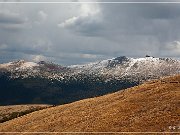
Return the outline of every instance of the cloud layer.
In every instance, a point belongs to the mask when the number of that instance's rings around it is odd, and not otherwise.
[[[78,4],[0,4],[0,63],[6,62],[19,59],[24,59],[33,61],[46,60],[57,62],[63,65],[67,65],[85,63],[98,60],[125,55],[131,57],[143,57],[147,54],[157,57],[173,57],[180,58],[180,31],[179,27],[180,21],[180,4],[96,4]]]

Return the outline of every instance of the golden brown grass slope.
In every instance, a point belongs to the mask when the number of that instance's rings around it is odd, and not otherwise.
[[[52,106],[48,105],[43,104],[45,105],[30,104],[28,105],[14,105],[4,106],[0,106],[0,123],[10,120],[23,115],[30,113],[34,111],[35,111],[43,109],[50,107]]]
[[[87,99],[72,103],[55,107],[50,108],[35,112],[19,118],[0,124],[0,131],[15,131],[19,132],[26,131],[28,132],[33,131],[43,132],[48,131],[54,132],[52,131],[81,132],[92,132],[123,132],[121,131],[144,132],[148,131],[151,132],[161,132],[168,131],[179,132],[178,125],[179,127],[180,117],[180,76],[176,76],[174,77],[166,78],[161,81],[154,81],[150,82],[131,88],[111,94],[95,98]],[[176,129],[169,129],[169,126],[176,126]]]

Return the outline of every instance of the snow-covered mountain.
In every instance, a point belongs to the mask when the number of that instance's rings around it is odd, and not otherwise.
[[[108,80],[115,79],[119,80],[123,78],[135,79],[142,80],[152,79],[170,75],[172,75],[180,73],[180,61],[169,58],[156,58],[152,57],[138,58],[128,58],[124,56],[120,57],[119,57],[101,61],[96,62],[83,65],[74,65],[66,67],[65,67],[55,64],[42,61],[38,63],[30,62],[25,61],[23,60],[1,64],[0,65],[0,71],[8,72],[11,73],[10,79],[11,78],[23,78],[34,77],[38,76],[44,78],[48,78],[52,80],[56,80],[61,81],[66,78],[66,79],[71,78],[78,79],[79,75],[83,75],[102,76],[106,81]]]
[[[29,62],[23,60],[1,64],[0,65],[0,84],[0,88],[6,95],[7,89],[10,91],[9,93],[20,90],[21,95],[26,94],[26,91],[30,94],[29,100],[26,102],[31,103],[37,102],[50,103],[65,103],[77,100],[84,98],[96,96],[101,95],[121,89],[133,86],[138,84],[144,81],[153,79],[157,79],[161,77],[173,75],[180,73],[180,61],[169,58],[156,58],[152,57],[138,58],[130,58],[124,56],[110,59],[87,64],[81,65],[74,65],[66,67],[56,64],[49,62],[40,61],[39,63]],[[24,101],[10,101],[13,103],[20,103]],[[33,94],[35,93],[37,94],[35,100]],[[34,100],[30,100],[30,96],[32,99]],[[0,103],[1,101],[4,99],[0,99]]]
[[[169,75],[172,75],[180,73],[180,61],[169,58],[156,58],[152,57],[138,58],[128,58],[124,56],[123,57],[119,57],[107,60],[105,60],[97,62],[84,65],[74,65],[69,67],[75,69],[76,73],[90,73],[99,74],[103,75],[106,79],[115,79],[119,80],[123,78],[129,78],[133,79],[144,80],[153,79]]]

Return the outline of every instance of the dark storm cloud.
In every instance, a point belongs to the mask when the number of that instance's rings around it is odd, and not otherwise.
[[[20,16],[19,15],[19,14],[12,13],[8,12],[0,12],[0,23],[3,24],[1,23],[10,24],[20,24],[24,22],[24,20],[22,20]]]
[[[179,27],[180,21],[180,4],[0,4],[0,62],[10,61],[16,59],[24,59],[36,61],[43,60],[49,60],[66,65],[84,63],[114,57],[125,55],[131,57],[143,57],[147,54],[156,56],[157,57],[180,57],[180,49],[179,45],[180,37],[180,31]]]
[[[11,11],[7,9],[4,10],[0,9],[0,31],[5,30],[4,32],[11,31],[11,32],[14,31],[19,30],[26,27],[26,24],[28,20],[29,19],[25,17],[20,15],[20,13],[18,13]]]
[[[104,19],[103,23],[106,33],[102,33],[105,37],[110,39],[110,40],[118,42],[120,46],[120,50],[124,50],[128,55],[132,54],[140,57],[146,53],[149,53],[150,55],[154,55],[158,57],[162,56],[166,56],[166,54],[162,52],[161,48],[162,48],[167,44],[174,41],[179,40],[180,32],[178,24],[180,21],[180,5],[176,4],[124,4],[115,5],[111,4],[109,5],[105,4],[101,7],[104,14]],[[177,58],[180,54],[176,54]],[[168,50],[171,51],[173,50]]]

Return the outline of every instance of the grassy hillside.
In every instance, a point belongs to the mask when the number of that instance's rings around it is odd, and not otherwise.
[[[16,118],[32,112],[44,109],[52,106],[48,105],[40,105],[32,104],[30,105],[16,105],[4,106],[0,106],[0,123]]]
[[[173,77],[167,78],[161,80],[148,82],[139,86],[131,88],[111,94],[99,97],[88,99],[83,100],[68,104],[46,109],[31,113],[22,117],[0,124],[0,131],[54,131],[62,131],[77,132],[81,131],[92,132],[116,132],[121,131],[147,132],[145,131],[154,132],[159,132],[168,131],[179,132],[180,129],[178,129],[180,118],[180,111],[179,107],[180,103],[180,76]],[[169,126],[176,126],[175,129],[169,129]]]

